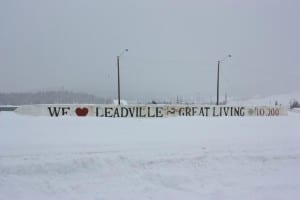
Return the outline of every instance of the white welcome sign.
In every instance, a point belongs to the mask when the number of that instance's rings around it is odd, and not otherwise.
[[[20,114],[36,116],[48,116],[52,117],[69,116],[73,116],[84,117],[88,116],[95,117],[129,118],[161,118],[165,117],[188,116],[211,117],[233,117],[256,116],[282,116],[288,114],[286,109],[282,107],[258,106],[230,106],[194,105],[130,105],[126,106],[106,105],[76,105],[72,104],[68,105],[55,105],[52,104],[48,105],[34,105],[18,107],[15,112]]]

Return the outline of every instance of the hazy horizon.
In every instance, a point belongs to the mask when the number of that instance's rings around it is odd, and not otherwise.
[[[299,17],[300,2],[296,0],[249,0],[245,1],[225,0],[200,1],[158,0],[148,1],[132,0],[122,1],[118,0],[106,1],[61,0],[45,1],[31,0],[25,1],[12,0],[0,2],[0,92],[23,92],[66,89],[76,92],[84,92],[106,98],[117,98],[117,76],[116,57],[125,49],[130,49],[120,58],[121,78],[121,99],[167,98],[196,96],[208,98],[216,97],[217,61],[230,53],[233,57],[221,63],[220,80],[220,95],[227,94],[234,97],[249,97],[259,95],[269,95],[300,91],[300,70],[298,62],[300,41]]]

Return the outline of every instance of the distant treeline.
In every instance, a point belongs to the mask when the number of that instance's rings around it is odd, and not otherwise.
[[[101,98],[96,96],[84,93],[78,93],[67,91],[46,91],[44,92],[38,92],[28,93],[30,92],[22,93],[0,93],[0,105],[20,105],[43,104],[77,104],[75,103],[84,104],[101,104],[112,103],[112,100],[110,99]]]

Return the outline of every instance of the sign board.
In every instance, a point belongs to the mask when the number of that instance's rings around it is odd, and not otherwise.
[[[128,118],[161,118],[165,117],[188,116],[211,117],[233,117],[256,116],[278,116],[287,115],[287,110],[283,107],[255,106],[228,106],[224,105],[220,106],[204,105],[130,105],[126,106],[106,105],[41,105],[21,106],[16,109],[15,112],[20,114],[36,116],[47,116],[51,117],[70,116],[74,116],[83,117],[87,116],[96,117]]]

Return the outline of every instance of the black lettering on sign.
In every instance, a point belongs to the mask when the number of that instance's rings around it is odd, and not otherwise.
[[[121,117],[128,117],[128,109],[126,107],[122,107],[121,110]]]
[[[48,107],[48,110],[51,117],[57,117],[61,115],[64,116],[64,115],[68,115],[69,110],[70,112],[70,107]]]
[[[151,107],[147,107],[148,113],[148,117],[155,117],[155,113],[151,113]]]
[[[245,109],[244,111],[245,108],[244,107],[240,107],[240,114],[239,112],[240,116],[245,116]]]
[[[103,112],[101,107],[97,107],[96,110],[96,116],[99,117],[104,117],[103,113],[101,112]]]
[[[204,116],[208,117],[206,116],[208,116],[210,107],[200,107],[199,114],[199,115]]]
[[[199,111],[199,115],[204,116],[205,116],[204,109],[204,107],[200,107]]]
[[[145,112],[144,113],[142,112],[146,110],[142,108],[144,107],[137,107],[138,110],[139,108],[139,116],[142,117],[146,117],[147,116]],[[142,115],[142,113],[143,113],[143,114]]]
[[[192,116],[196,116],[195,115],[197,112],[197,107],[192,107]]]
[[[70,107],[62,107],[62,114],[63,116],[68,114],[69,110],[70,112]]]
[[[163,117],[162,111],[163,109],[163,107],[156,107],[156,117]]]
[[[60,112],[60,108],[61,110],[60,106],[58,110],[57,111],[57,107],[48,107],[49,113],[51,117],[56,116],[54,117],[58,117]]]
[[[240,116],[240,109],[241,108],[238,107],[234,108],[234,116]]]
[[[185,116],[184,110],[185,109],[181,107],[180,109],[179,107],[179,116]]]
[[[224,115],[226,116],[230,115],[229,114],[230,107],[225,107],[223,108],[224,112]]]
[[[208,116],[208,112],[210,108],[211,107],[205,107],[206,112],[206,116]]]
[[[111,107],[105,107],[105,117],[113,117],[111,111],[113,111],[113,108]]]
[[[190,107],[186,107],[186,116],[191,116],[191,113],[192,109]]]
[[[120,107],[116,107],[114,113],[113,117],[120,117],[119,113],[119,109],[118,108]]]
[[[130,107],[128,108],[129,112],[129,116],[131,117],[134,117],[135,109],[135,107]]]
[[[214,117],[219,116],[219,113],[216,112],[216,107],[213,107],[213,115]]]

